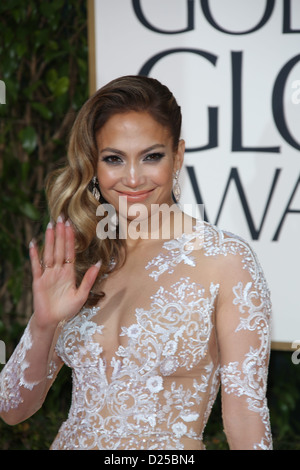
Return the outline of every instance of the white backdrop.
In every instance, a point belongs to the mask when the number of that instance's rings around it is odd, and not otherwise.
[[[96,88],[121,75],[142,74],[157,78],[172,90],[182,108],[183,116],[183,134],[187,148],[184,167],[181,173],[182,204],[205,204],[206,220],[247,239],[258,254],[271,289],[274,310],[273,331],[273,347],[282,348],[300,337],[300,316],[299,301],[300,279],[300,13],[300,0],[94,0],[90,5],[93,24],[89,24],[90,31],[95,29],[94,43],[91,47],[95,63],[95,84]]]

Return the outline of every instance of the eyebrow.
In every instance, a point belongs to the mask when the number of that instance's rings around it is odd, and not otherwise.
[[[109,152],[114,153],[122,156],[126,156],[126,153],[118,149],[117,149],[110,147],[106,147],[99,152],[100,156],[102,153]],[[148,147],[140,152],[139,151],[139,155],[142,155],[151,151],[159,149],[159,148],[164,149],[165,149],[165,145],[161,144],[155,144],[149,147]]]

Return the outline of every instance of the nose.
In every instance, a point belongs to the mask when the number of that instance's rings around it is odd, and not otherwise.
[[[128,163],[128,165],[126,165],[125,172],[123,179],[123,184],[128,187],[132,188],[136,188],[141,186],[142,185],[143,185],[146,180],[145,176],[141,167],[135,162],[131,162],[133,163]]]

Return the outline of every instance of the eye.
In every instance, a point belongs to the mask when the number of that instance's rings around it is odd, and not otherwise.
[[[151,161],[155,162],[161,160],[165,155],[164,153],[156,152],[157,153],[152,153],[147,155],[144,159],[146,161]]]
[[[115,155],[111,155],[103,157],[102,161],[106,162],[106,163],[114,165],[122,163],[123,161],[119,156]]]

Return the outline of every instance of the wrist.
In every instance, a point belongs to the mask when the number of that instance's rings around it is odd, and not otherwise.
[[[33,332],[37,335],[42,336],[47,335],[53,335],[59,325],[58,321],[47,322],[43,321],[40,320],[38,314],[37,315],[35,311],[30,320],[31,328]]]

